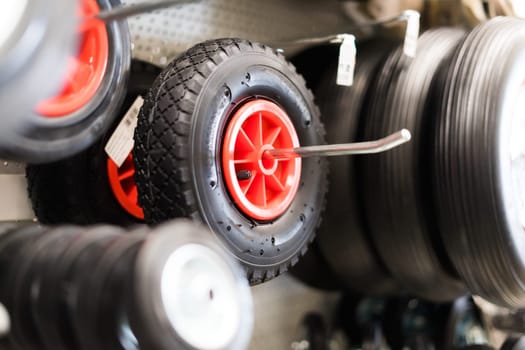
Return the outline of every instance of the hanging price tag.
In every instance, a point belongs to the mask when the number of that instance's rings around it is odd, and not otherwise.
[[[118,167],[121,167],[124,162],[132,150],[134,145],[134,132],[137,124],[139,111],[144,102],[143,97],[138,96],[115,130],[105,146],[105,151],[109,157],[113,160]]]
[[[404,43],[404,55],[411,57],[415,57],[417,50],[417,44],[419,36],[420,28],[420,15],[418,11],[408,10],[403,13],[406,17],[407,22]]]
[[[354,78],[354,73],[356,61],[356,54],[357,52],[355,42],[355,36],[348,34],[342,34],[341,37],[342,40],[340,48],[337,75],[337,79],[336,84],[342,86],[352,86]]]

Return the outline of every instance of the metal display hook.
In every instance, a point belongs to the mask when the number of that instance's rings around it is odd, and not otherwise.
[[[142,2],[134,4],[126,5],[121,6],[102,11],[93,16],[93,18],[106,22],[116,21],[125,19],[132,16],[138,15],[156,10],[178,5],[188,4],[201,2],[203,0],[153,0],[155,1]]]
[[[322,157],[348,155],[371,154],[384,152],[399,146],[411,140],[411,135],[410,131],[406,129],[401,130],[383,138],[377,140],[371,141],[352,143],[309,146],[293,148],[280,148],[267,150],[263,155],[269,158],[278,159],[305,158],[321,156]]]

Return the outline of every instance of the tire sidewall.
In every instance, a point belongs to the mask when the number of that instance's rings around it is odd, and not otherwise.
[[[107,24],[107,29],[109,46],[107,67],[101,84],[93,98],[81,108],[74,112],[57,118],[50,118],[44,117],[34,112],[17,126],[17,131],[10,136],[14,138],[8,149],[13,149],[12,154],[35,163],[60,159],[86,148],[112,125],[114,114],[119,108],[124,98],[131,60],[131,40],[127,24],[124,20]],[[120,0],[96,0],[102,10],[112,8],[121,4]]]
[[[222,136],[232,112],[239,103],[254,98],[263,98],[273,101],[286,111],[295,127],[301,146],[323,144],[323,131],[316,108],[299,76],[283,61],[260,53],[248,52],[232,57],[226,61],[210,76],[197,99],[191,131],[191,168],[194,175],[193,186],[201,218],[219,237],[222,242],[245,264],[254,267],[267,267],[280,265],[296,256],[313,239],[316,226],[319,221],[326,185],[325,174],[326,164],[318,158],[303,159],[300,185],[295,198],[290,206],[282,216],[270,223],[257,223],[243,215],[231,200],[224,182],[221,167]]]

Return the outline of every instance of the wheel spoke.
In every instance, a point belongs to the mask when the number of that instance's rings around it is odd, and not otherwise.
[[[263,134],[263,119],[262,112],[259,112],[258,119],[258,136],[259,146],[262,146],[264,141]]]
[[[281,181],[276,175],[277,174],[273,174],[267,177],[268,185],[270,187],[276,191],[283,191],[285,190],[285,186],[283,185]]]
[[[129,170],[124,171],[118,175],[118,179],[122,181],[123,180],[130,178],[134,176],[135,172],[133,168],[127,169]]]
[[[128,186],[123,186],[124,191],[129,197],[136,198],[138,197],[138,190],[136,186],[132,185]]]
[[[82,34],[86,32],[95,28],[97,28],[96,27],[98,23],[100,21],[94,18],[87,18],[89,19],[85,19],[80,25],[78,29],[78,32]]]
[[[265,142],[265,144],[268,144],[273,145],[281,132],[282,128],[280,127],[276,127],[276,128],[272,130],[270,134],[266,137]]]
[[[266,182],[266,176],[263,176],[262,174],[262,182],[261,180],[262,188],[263,200],[264,208],[267,208],[268,203],[267,202]]]
[[[235,165],[236,164],[244,164],[253,163],[253,160],[249,159],[237,159],[233,161]]]
[[[252,175],[248,182],[245,186],[244,191],[243,189],[243,193],[245,196],[250,189],[257,175],[256,171],[252,171]]]
[[[249,149],[253,150],[257,149],[256,148],[254,144],[247,134],[245,130],[242,128],[240,128],[240,132],[241,138],[238,140],[242,142],[241,144],[248,147]]]
[[[258,173],[252,176],[253,181],[249,188],[246,192],[246,196],[252,203],[262,207],[266,208],[267,204],[266,195],[266,187],[265,182],[264,175]]]

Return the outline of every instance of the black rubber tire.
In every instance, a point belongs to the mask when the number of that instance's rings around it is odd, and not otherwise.
[[[40,289],[38,296],[33,305],[33,313],[42,342],[47,350],[59,350],[78,349],[77,341],[73,336],[72,315],[73,311],[67,300],[75,300],[79,287],[76,281],[80,276],[76,276],[70,272],[75,270],[75,266],[91,256],[84,252],[95,247],[105,247],[110,244],[122,233],[121,229],[110,226],[96,226],[80,233],[76,239],[63,249],[61,254],[55,259],[46,261],[42,266],[42,271]]]
[[[324,256],[321,252],[317,240],[314,240],[310,246],[306,254],[300,259],[298,263],[289,270],[290,274],[299,281],[306,285],[316,289],[327,291],[334,291],[344,289],[344,285],[339,280],[328,264]]]
[[[120,111],[115,114],[113,126],[99,141],[85,151],[73,157],[53,163],[28,165],[26,171],[29,196],[36,216],[40,222],[47,224],[57,224],[72,223],[82,225],[90,225],[104,223],[127,226],[141,221],[128,213],[117,201],[110,187],[107,172],[107,156],[104,147],[124,115],[133,103],[137,96],[146,94],[160,71],[158,67],[139,61],[132,61],[130,79],[127,89],[127,97]]]
[[[74,308],[73,324],[75,329],[75,333],[80,345],[80,349],[87,350],[95,349],[106,350],[126,350],[118,338],[120,334],[118,327],[121,323],[120,317],[126,315],[125,310],[121,308],[126,305],[124,298],[127,287],[126,280],[129,275],[140,247],[145,239],[145,232],[141,230],[131,232],[116,239],[100,257],[93,268],[93,273],[80,279],[78,298]],[[115,303],[118,299],[122,303]]]
[[[370,240],[368,231],[362,218],[363,210],[362,202],[359,196],[359,187],[356,180],[355,157],[342,156],[329,158],[330,172],[330,184],[327,199],[327,207],[325,218],[318,231],[317,239],[321,253],[345,287],[369,295],[395,294],[397,287],[378,257]],[[336,86],[337,63],[331,64],[316,90],[316,95],[327,132],[327,143],[347,143],[359,141],[358,134],[362,115],[366,114],[370,98],[374,95],[374,91],[370,89],[371,85],[381,68],[388,55],[396,46],[395,42],[387,40],[376,40],[358,45],[358,56],[353,87]]]
[[[17,227],[5,224],[0,226],[2,233],[0,237],[0,302],[5,306],[13,287],[9,283],[11,266],[13,261],[16,257],[18,252],[27,244],[27,242],[36,239],[46,232],[44,228],[34,225],[30,225]],[[0,349],[15,350],[20,349],[20,345],[8,333],[5,337],[0,337]],[[13,316],[9,313],[10,318]]]
[[[120,108],[124,99],[131,57],[131,41],[126,21],[114,21],[107,25],[109,44],[109,57],[103,81],[94,97],[82,108],[68,115],[57,118],[46,118],[34,112],[9,127],[7,133],[2,133],[0,140],[0,157],[34,163],[41,163],[54,161],[65,158],[86,149],[104,134],[113,123],[117,112]],[[97,0],[101,10],[121,5],[120,0]]]
[[[13,338],[26,349],[42,349],[43,345],[32,310],[32,297],[39,288],[42,264],[49,259],[53,259],[56,254],[59,254],[61,249],[72,240],[74,239],[79,229],[78,227],[69,227],[65,226],[60,228],[50,229],[42,236],[28,244],[18,251],[16,256],[11,263],[10,275],[11,277],[7,284],[11,287],[11,290],[5,304],[11,316],[11,330],[9,336]]]
[[[405,128],[411,131],[413,136],[410,142],[395,149],[381,154],[365,156],[359,159],[359,180],[362,190],[365,209],[365,217],[374,243],[385,265],[399,284],[416,296],[435,301],[450,301],[463,294],[465,288],[448,259],[436,228],[437,221],[432,205],[433,197],[427,152],[431,145],[432,111],[427,108],[432,89],[434,76],[440,67],[448,64],[450,57],[464,35],[464,31],[458,29],[442,28],[425,32],[418,41],[418,54],[413,60],[404,55],[401,47],[389,56],[373,88],[374,96],[363,126],[363,140],[376,139]]]
[[[239,39],[221,39],[198,44],[169,65],[156,81],[142,108],[135,136],[134,158],[140,206],[144,209],[146,222],[155,224],[177,217],[189,217],[207,223],[225,245],[242,263],[252,284],[261,283],[283,273],[305,253],[308,245],[314,238],[315,230],[320,221],[327,184],[327,166],[324,160],[317,158],[303,159],[302,164],[302,181],[295,198],[286,213],[270,223],[257,223],[240,213],[230,198],[221,174],[219,146],[228,116],[236,104],[256,96],[271,100],[281,106],[287,113],[295,127],[301,146],[324,144],[324,129],[319,119],[319,112],[313,101],[313,95],[306,87],[304,81],[282,55],[266,46]]]
[[[441,93],[433,151],[433,183],[442,238],[452,261],[471,292],[499,305],[511,307],[525,307],[525,231],[523,221],[523,182],[525,177],[522,164],[520,169],[512,167],[511,142],[523,144],[523,136],[517,135],[523,128],[523,112],[520,120],[514,113],[515,103],[524,101],[523,84],[525,77],[525,21],[512,18],[495,18],[476,27],[466,38],[454,54],[453,58],[443,75],[440,88]],[[512,180],[518,180],[522,183],[514,184]]]

